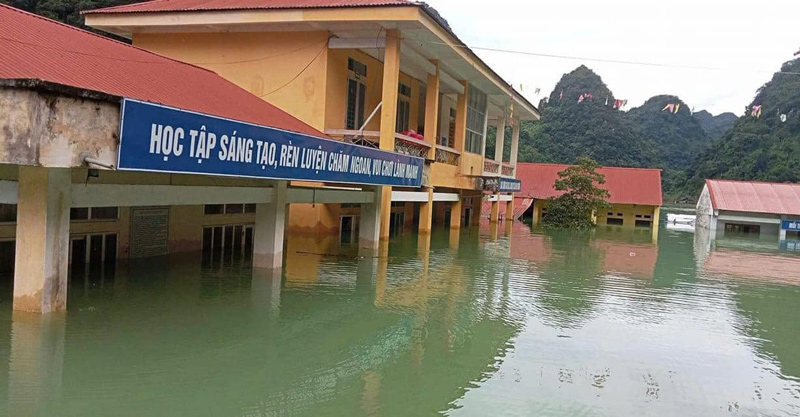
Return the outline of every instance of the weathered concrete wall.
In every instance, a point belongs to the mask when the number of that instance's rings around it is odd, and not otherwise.
[[[80,167],[84,156],[90,156],[111,164],[116,164],[119,124],[119,104],[88,99],[73,98],[27,89],[0,86],[0,163],[31,166],[58,167]]]

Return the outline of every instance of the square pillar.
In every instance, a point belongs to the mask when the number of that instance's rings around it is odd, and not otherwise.
[[[499,195],[495,193],[496,200],[495,200],[491,202],[491,206],[490,223],[497,223],[499,220]]]
[[[512,141],[510,155],[510,165],[512,165],[514,177],[516,174],[516,168],[518,156],[518,150],[520,131],[520,121],[515,119],[512,129]]]
[[[401,35],[398,30],[390,29],[386,31],[386,42],[382,86],[382,100],[379,147],[383,150],[394,151],[395,147],[395,138],[400,67]],[[380,214],[380,239],[388,239],[391,207],[391,187],[385,186],[379,191],[382,196],[382,202]]]
[[[433,210],[433,191],[432,187],[427,189],[428,197],[427,202],[421,203],[419,218],[419,226],[418,230],[419,234],[427,234],[431,233],[432,228]]]
[[[425,141],[431,145],[431,147],[428,152],[427,159],[435,160],[435,150],[437,142],[439,125],[439,109],[440,87],[440,74],[441,76],[440,63],[437,61],[432,61],[436,67],[435,74],[428,74],[427,79],[425,110],[425,129],[424,133]]]
[[[459,200],[451,203],[451,207],[450,228],[453,229],[460,229],[462,222],[461,223],[462,217],[462,200],[459,196]]]
[[[382,199],[382,187],[376,187],[373,190],[373,203],[362,203],[359,218],[359,248],[377,251],[380,238],[381,225]]]
[[[19,170],[18,191],[18,203],[16,231],[16,245],[13,310],[46,313],[66,310],[69,256],[69,241],[71,190],[71,177],[69,168],[50,168],[21,166]]]
[[[258,268],[278,269],[282,267],[283,250],[287,200],[287,181],[277,181],[273,188],[273,201],[269,203],[257,204],[254,231],[254,244],[253,267]]]
[[[513,215],[514,207],[514,199],[512,194],[512,199],[506,203],[506,207],[505,218],[506,221],[513,221],[514,213]]]
[[[494,160],[497,162],[502,164],[505,132],[506,120],[506,116],[504,112],[499,118],[497,122],[496,131],[495,153]]]
[[[473,205],[473,218],[471,221],[473,226],[474,225],[479,225],[481,220],[482,212],[482,201],[483,195],[479,195],[481,196],[476,197],[478,203],[477,205]]]
[[[466,81],[461,81],[461,83],[464,87],[464,93],[457,95],[456,113],[455,128],[454,149],[463,154],[465,149],[466,125],[467,121],[468,99],[469,83]]]

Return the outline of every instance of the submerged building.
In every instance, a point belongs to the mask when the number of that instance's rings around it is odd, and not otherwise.
[[[416,227],[425,234],[436,222],[456,230],[479,219],[480,199],[485,190],[506,197],[520,186],[514,178],[516,151],[510,161],[483,160],[487,124],[513,124],[512,142],[516,150],[520,120],[537,119],[538,112],[455,38],[438,15],[423,6],[404,2],[396,6],[295,11],[292,7],[218,14],[190,13],[195,18],[219,19],[216,25],[169,17],[167,22],[191,22],[190,26],[159,31],[142,24],[132,26],[176,49],[159,52],[195,51],[188,64],[0,4],[0,211],[0,267],[14,275],[14,309],[39,312],[64,311],[70,270],[113,265],[117,260],[202,251],[205,257],[248,257],[257,268],[282,268],[285,230],[343,231],[341,238],[363,249],[376,250],[392,229]],[[400,37],[406,35],[430,40],[422,52]],[[355,33],[377,34],[369,46]],[[97,13],[124,26],[114,13]],[[124,15],[158,17],[144,12]],[[215,65],[201,63],[207,54]]]
[[[614,226],[650,228],[657,232],[662,201],[661,169],[606,167],[601,167],[596,171],[605,176],[605,183],[597,185],[609,191],[608,203],[612,206],[604,212],[596,213],[596,222],[598,226]],[[564,193],[555,189],[555,183],[558,178],[558,173],[570,166],[562,164],[519,163],[518,168],[518,177],[521,181],[521,191],[514,197],[519,203],[521,215],[530,216],[534,225],[539,224],[543,218],[547,216],[548,199],[557,197]]]
[[[424,158],[423,192],[407,187],[382,188],[381,238],[412,227],[426,234],[436,224],[452,227],[478,222],[483,192],[506,193],[518,190],[515,174],[520,121],[538,119],[539,111],[469,49],[435,10],[423,3],[404,0],[309,1],[275,0],[253,1],[163,0],[85,11],[86,25],[130,39],[135,46],[212,70],[327,135],[343,141]],[[293,204],[288,221],[289,230],[311,233],[339,233],[342,241],[353,240],[361,208],[347,204]],[[501,151],[496,158],[485,158],[485,134],[490,123],[499,127],[498,150],[508,141],[512,142],[510,160],[503,160]],[[292,186],[328,189],[328,183],[295,181]],[[505,126],[512,126],[510,138],[505,137]]]
[[[763,237],[773,236],[782,241],[800,241],[800,184],[707,179],[697,203],[697,227],[709,229],[711,238],[733,235],[747,235]]]

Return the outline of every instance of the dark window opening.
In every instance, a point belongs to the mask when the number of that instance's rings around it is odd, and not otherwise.
[[[736,234],[760,234],[760,225],[737,224],[735,223],[725,223],[725,232],[728,233],[728,232]]]
[[[607,225],[611,225],[622,226],[624,223],[623,219],[621,218],[607,218]]]
[[[204,206],[204,215],[211,215],[222,214],[224,210],[224,205],[222,204],[208,204]]]
[[[85,207],[80,207],[76,208],[71,208],[70,211],[70,220],[88,220],[89,218],[89,208]]]
[[[240,214],[244,212],[244,205],[242,204],[226,204],[225,207],[225,214]]]
[[[90,211],[90,218],[93,220],[118,220],[118,207],[93,207]]]
[[[644,227],[648,228],[652,226],[652,222],[648,220],[636,220],[635,222],[635,226],[638,227]]]
[[[17,214],[17,204],[0,204],[0,222],[16,222]]]
[[[256,204],[252,203],[249,203],[244,205],[244,213],[255,213],[256,211]]]

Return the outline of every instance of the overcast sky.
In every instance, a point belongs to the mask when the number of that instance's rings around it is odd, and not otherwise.
[[[442,14],[462,40],[470,46],[500,48],[550,54],[702,67],[725,68],[721,70],[677,69],[537,57],[478,50],[474,51],[514,86],[524,85],[524,95],[536,105],[541,97],[549,94],[563,74],[583,63],[600,75],[618,99],[629,99],[629,107],[638,106],[648,98],[660,94],[675,94],[697,110],[705,109],[715,114],[728,111],[741,115],[760,87],[800,48],[800,0],[556,0],[426,0]],[[539,97],[533,95],[537,86],[543,91]]]

